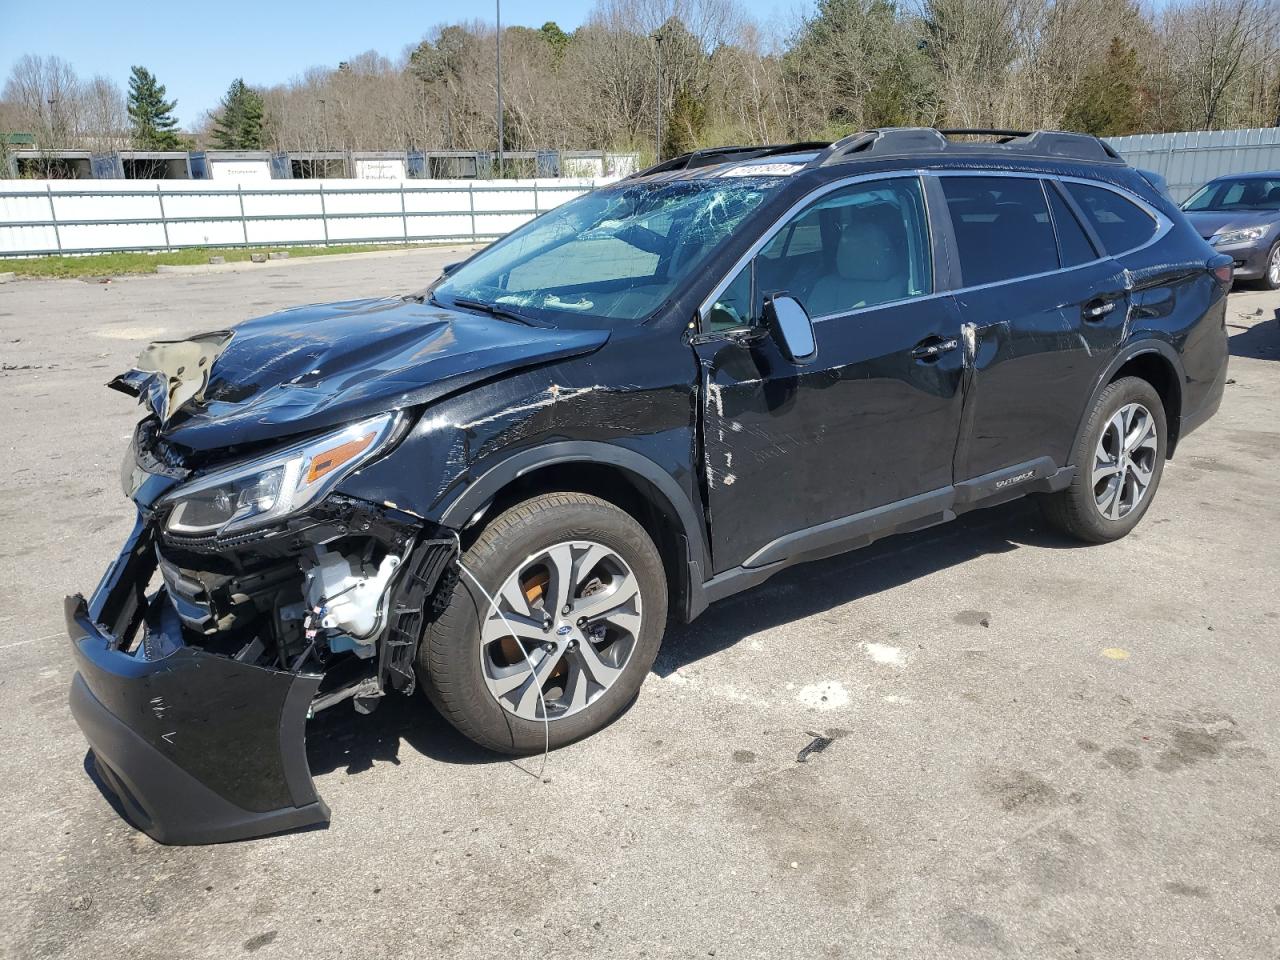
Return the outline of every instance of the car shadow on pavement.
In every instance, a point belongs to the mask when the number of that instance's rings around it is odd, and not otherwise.
[[[1033,502],[1023,500],[988,510],[976,511],[944,526],[884,539],[860,551],[790,568],[755,589],[713,605],[693,625],[671,623],[653,671],[664,677],[685,665],[722,650],[763,629],[798,620],[901,585],[923,575],[962,563],[982,554],[1012,551],[1021,547],[1070,548],[1080,544],[1045,527]],[[402,746],[439,762],[458,764],[517,763],[522,761],[478,747],[455,730],[420,692],[412,696],[388,695],[372,715],[356,717],[348,704],[338,704],[308,722],[307,751],[311,772],[318,777],[340,769],[352,775],[372,768],[375,763],[399,764]]]
[[[1266,360],[1280,360],[1280,310],[1276,310],[1274,319],[1259,322],[1245,329],[1239,325],[1228,323],[1228,329],[1244,330],[1231,335],[1229,341],[1229,349],[1231,357],[1237,357]]]
[[[984,554],[1009,552],[1027,546],[1055,549],[1077,548],[1085,545],[1052,530],[1043,522],[1033,500],[1027,499],[989,509],[974,511],[950,523],[909,534],[888,537],[862,549],[828,559],[802,564],[781,572],[762,585],[715,604],[691,625],[671,623],[653,671],[663,678],[690,664],[727,648],[760,631],[814,615],[902,585],[927,574],[964,563]]]
[[[485,749],[468,740],[443,718],[419,690],[409,697],[392,692],[383,698],[377,710],[367,716],[355,715],[350,703],[340,703],[317,715],[307,726],[307,756],[313,776],[342,769],[349,775],[372,769],[375,762],[399,764],[401,745],[406,743],[413,751],[442,762],[458,764],[493,763],[506,762],[512,758]]]
[[[83,769],[87,777],[121,820],[138,829],[135,821],[126,809],[118,793],[104,778],[98,768],[92,749],[86,751],[82,764]]]

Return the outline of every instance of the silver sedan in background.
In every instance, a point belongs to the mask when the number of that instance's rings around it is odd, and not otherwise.
[[[1280,172],[1227,175],[1208,182],[1181,206],[1190,221],[1203,237],[1220,252],[1232,256],[1234,263],[1234,275],[1237,280],[1258,280],[1268,289],[1280,289]]]

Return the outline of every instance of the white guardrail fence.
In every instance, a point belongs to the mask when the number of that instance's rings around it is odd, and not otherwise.
[[[530,219],[609,180],[592,178],[560,178],[544,180],[406,180],[397,182],[349,180],[285,181],[268,186],[182,180],[50,181],[22,180],[0,181],[0,258],[199,248],[479,241],[500,237]]]

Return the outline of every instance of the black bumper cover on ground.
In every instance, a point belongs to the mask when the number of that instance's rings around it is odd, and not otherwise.
[[[70,689],[70,707],[91,748],[97,769],[134,824],[161,843],[198,844],[237,840],[327,823],[330,811],[315,791],[305,755],[305,719],[322,677],[254,666],[184,645],[176,613],[161,592],[153,603],[145,641],[129,654],[119,649],[113,638],[93,621],[83,596],[67,597],[66,620],[78,669]]]

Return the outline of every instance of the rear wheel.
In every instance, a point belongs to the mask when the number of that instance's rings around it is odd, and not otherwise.
[[[1042,510],[1047,520],[1060,530],[1086,542],[1099,543],[1116,540],[1130,533],[1150,506],[1162,474],[1167,438],[1165,415],[1160,396],[1146,380],[1127,376],[1107,386],[1099,397],[1074,450],[1071,462],[1076,466],[1076,475],[1068,489],[1041,498]]]
[[[601,499],[577,493],[553,493],[520,503],[493,520],[461,560],[481,588],[464,573],[454,588],[447,608],[427,630],[419,653],[419,669],[429,696],[448,720],[466,736],[490,749],[517,754],[541,751],[548,738],[554,748],[593,733],[616,718],[637,693],[658,652],[667,616],[667,591],[662,562],[650,538],[632,517]]]

